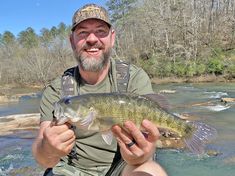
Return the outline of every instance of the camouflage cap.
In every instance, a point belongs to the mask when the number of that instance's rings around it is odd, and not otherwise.
[[[108,13],[105,8],[102,7],[95,4],[88,4],[84,6],[76,11],[73,16],[72,23],[72,30],[71,28],[72,32],[78,24],[83,21],[89,19],[98,19],[102,20],[108,24],[110,27],[111,25],[111,24]]]

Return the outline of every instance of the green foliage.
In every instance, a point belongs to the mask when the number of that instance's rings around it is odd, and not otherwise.
[[[147,72],[150,77],[154,77],[156,73],[156,68],[157,60],[153,58],[151,58],[147,60],[140,60],[140,64],[142,68],[146,71],[147,71]]]
[[[120,20],[128,14],[130,10],[133,6],[136,1],[137,3],[137,0],[110,0],[106,2],[106,6],[108,7],[108,11],[110,12],[111,16],[111,21],[112,23],[116,23],[119,19]]]
[[[2,36],[1,39],[2,37],[1,42],[5,45],[10,45],[14,43],[16,39],[14,35],[14,34],[9,31],[5,31]]]
[[[186,70],[186,66],[180,62],[177,62],[172,65],[172,69],[174,74],[175,75],[179,77],[181,77],[185,76]]]
[[[198,76],[202,75],[206,73],[206,70],[207,66],[203,63],[197,63],[196,66],[196,75]]]
[[[208,63],[207,69],[208,73],[215,74],[215,75],[219,75],[223,74],[224,66],[223,60],[218,58],[211,58]]]
[[[168,61],[164,61],[166,62],[159,62],[157,68],[155,77],[156,76],[161,77],[161,78],[166,77],[170,77],[172,74],[172,63]]]
[[[189,62],[191,63],[187,65],[185,72],[185,76],[190,77],[192,77],[196,75],[197,74],[197,70],[196,63],[192,62]]]
[[[230,64],[229,64],[226,70],[226,72],[230,78],[235,78],[235,61],[234,61]]]
[[[18,36],[18,40],[22,47],[26,48],[30,48],[37,47],[39,43],[39,38],[35,32],[33,28],[29,27],[24,31],[20,32]]]
[[[41,34],[40,39],[43,46],[50,46],[50,42],[51,42],[53,38],[50,33],[50,30],[45,28],[42,28],[40,32]]]

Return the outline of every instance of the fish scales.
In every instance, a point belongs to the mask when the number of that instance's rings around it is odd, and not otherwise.
[[[191,151],[195,153],[202,153],[204,145],[204,143],[210,141],[217,134],[215,129],[201,123],[188,123],[184,120],[180,119],[174,115],[168,112],[159,106],[158,102],[154,101],[148,97],[144,96],[135,96],[124,94],[102,93],[104,94],[91,94],[81,95],[60,100],[55,107],[55,115],[58,125],[62,120],[67,118],[67,121],[76,124],[80,124],[80,128],[83,124],[89,130],[93,130],[106,131],[110,129],[112,125],[117,124],[122,125],[125,121],[130,120],[134,122],[138,127],[145,118],[149,120],[156,124],[157,127],[166,129],[175,132],[178,136],[183,138],[185,142]]]

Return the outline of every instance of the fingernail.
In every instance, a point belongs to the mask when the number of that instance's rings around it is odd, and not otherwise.
[[[148,126],[150,123],[150,121],[146,119],[144,119],[142,123],[144,126]]]

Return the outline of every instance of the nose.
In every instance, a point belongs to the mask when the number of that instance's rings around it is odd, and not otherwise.
[[[95,43],[99,40],[98,39],[94,33],[90,33],[86,40],[87,42],[93,44],[91,43]]]

